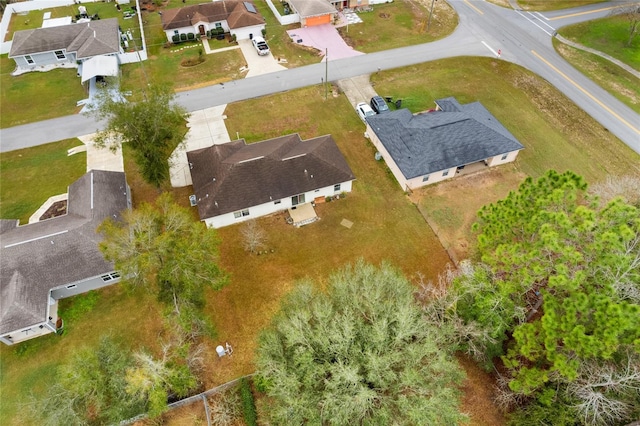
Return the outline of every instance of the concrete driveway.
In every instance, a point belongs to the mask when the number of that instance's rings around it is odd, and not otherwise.
[[[270,52],[268,55],[262,56],[258,55],[258,54],[250,40],[239,40],[238,43],[248,66],[249,70],[246,77],[249,77],[274,72],[286,70],[287,68],[279,64]]]
[[[326,50],[328,54],[328,60],[334,60],[356,56],[365,54],[355,50],[346,44],[334,26],[329,24],[296,29],[286,31],[294,43],[318,49],[324,55]],[[323,61],[327,59],[323,57]]]

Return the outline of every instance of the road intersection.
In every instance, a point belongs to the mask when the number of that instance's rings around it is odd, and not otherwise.
[[[484,1],[472,0],[447,0],[459,15],[459,25],[451,35],[439,41],[330,61],[328,68],[328,81],[335,81],[375,72],[380,69],[386,70],[445,58],[461,56],[475,56],[496,57],[525,67],[548,81],[602,125],[635,151],[640,153],[640,116],[567,63],[553,48],[552,39],[557,29],[563,26],[606,16],[623,1],[615,1],[560,11],[540,13],[502,8]],[[325,63],[318,63],[215,85],[176,94],[176,100],[190,111],[193,111],[322,83],[325,73]],[[0,151],[4,152],[95,132],[102,125],[91,118],[80,115],[73,115],[10,128],[2,129]]]

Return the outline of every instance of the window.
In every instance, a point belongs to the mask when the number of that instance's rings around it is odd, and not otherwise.
[[[429,175],[425,175],[427,176],[423,176],[422,181],[423,182],[427,182],[429,179]]]
[[[120,274],[117,272],[112,272],[114,273],[110,273],[102,275],[101,278],[104,282],[108,282],[116,279],[120,277]]]
[[[292,206],[296,206],[296,205],[305,203],[305,194],[302,194],[294,196],[291,198]]]
[[[25,55],[25,59],[28,64],[33,64],[34,62],[34,61],[30,55]]]
[[[179,35],[179,31],[178,30],[174,30],[174,35]]]
[[[275,202],[274,200],[274,205],[280,204],[281,202],[281,200],[276,200]]]
[[[508,154],[504,154],[501,158],[501,160],[506,160],[508,156]]]
[[[341,188],[341,184],[335,184],[334,187],[334,192],[339,192]]]
[[[66,289],[72,289],[77,287],[77,285],[74,284],[66,286]]]
[[[249,211],[250,210],[246,209],[245,210],[234,212],[234,218],[240,218],[242,217],[249,216]]]
[[[66,59],[66,55],[65,54],[62,50],[59,50],[54,52],[57,58],[57,59],[62,60]]]
[[[448,176],[449,172],[448,169],[446,172],[445,170],[442,174],[443,177]]]
[[[222,29],[222,24],[218,22],[219,23],[215,23],[215,28],[218,29]]]

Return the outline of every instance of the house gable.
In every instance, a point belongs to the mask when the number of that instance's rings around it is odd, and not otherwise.
[[[263,25],[266,23],[260,14],[249,12],[243,1],[235,0],[221,0],[212,2],[194,5],[173,9],[166,10],[162,16],[163,31],[188,28],[192,28],[199,22],[213,23],[226,21],[229,27],[233,29],[249,26],[259,25]]]

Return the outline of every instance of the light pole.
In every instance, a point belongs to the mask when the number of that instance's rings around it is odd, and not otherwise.
[[[327,100],[328,96],[328,48],[325,48],[325,100]]]
[[[428,20],[427,31],[429,31],[430,27],[431,18],[432,18],[434,4],[435,0],[432,0],[430,11],[429,17]]]

